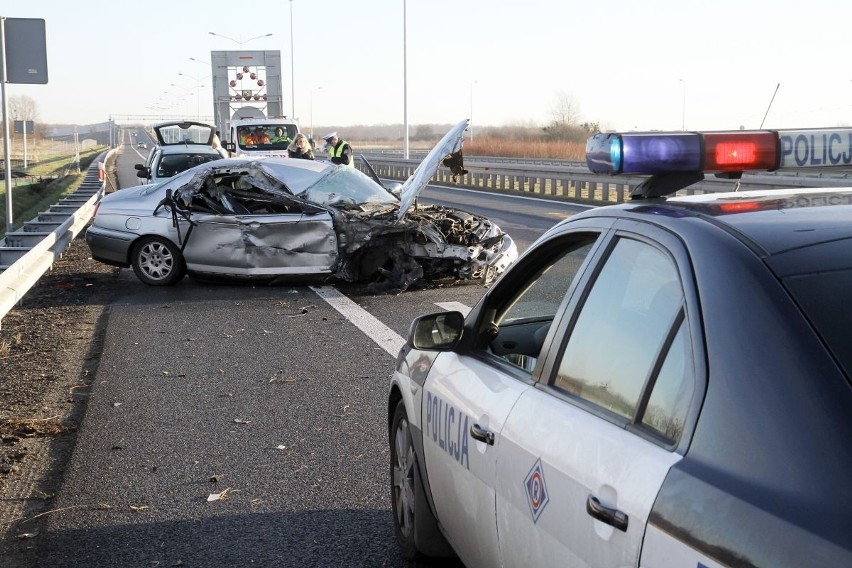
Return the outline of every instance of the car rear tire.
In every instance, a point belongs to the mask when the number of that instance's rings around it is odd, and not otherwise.
[[[143,283],[154,286],[172,285],[181,279],[185,273],[185,265],[181,251],[173,242],[161,237],[145,237],[134,246],[131,253],[131,264],[136,275]]]

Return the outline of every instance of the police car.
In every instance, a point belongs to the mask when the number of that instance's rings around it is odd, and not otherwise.
[[[852,166],[852,129],[826,130],[599,134],[587,143],[587,164],[594,173],[643,175],[628,203],[588,210],[552,227],[500,278],[466,317],[453,310],[416,318],[389,385],[388,410],[392,499],[397,538],[405,557],[457,555],[468,567],[528,566],[852,567],[852,213],[852,189],[785,189],[690,195],[707,173],[733,178],[749,171]]]

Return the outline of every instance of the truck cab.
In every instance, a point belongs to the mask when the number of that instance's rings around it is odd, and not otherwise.
[[[265,118],[257,118],[239,119],[231,121],[228,139],[224,146],[231,157],[258,157],[265,156],[288,157],[287,149],[299,132],[298,123],[285,117],[269,117]]]

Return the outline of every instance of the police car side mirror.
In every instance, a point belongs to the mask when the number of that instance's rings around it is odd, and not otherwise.
[[[146,178],[146,179],[150,177],[150,173],[149,168],[146,167],[141,165],[137,164],[137,177],[142,178]]]
[[[464,317],[459,311],[448,311],[418,317],[413,321],[409,335],[408,344],[415,349],[424,350],[450,350],[454,348],[461,337],[464,323]]]
[[[236,146],[234,142],[224,142],[223,147],[229,152],[235,152],[236,150]]]

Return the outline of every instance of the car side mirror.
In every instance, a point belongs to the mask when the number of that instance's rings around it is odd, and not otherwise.
[[[146,167],[142,164],[135,164],[134,167],[136,170],[140,170]]]
[[[137,172],[137,177],[146,179],[150,177],[150,172],[148,168],[144,166],[138,165]]]
[[[408,344],[415,349],[426,350],[450,350],[454,348],[461,337],[464,323],[464,317],[459,311],[449,311],[426,315],[417,318],[413,321],[409,335]]]
[[[231,142],[224,142],[223,147],[229,152],[234,152],[236,151],[236,147],[235,143]]]

